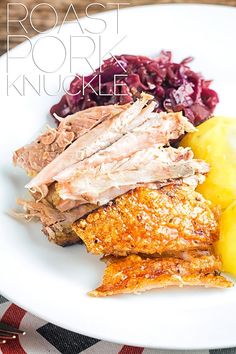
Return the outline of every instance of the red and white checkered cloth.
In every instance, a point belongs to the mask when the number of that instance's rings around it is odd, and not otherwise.
[[[189,353],[194,354],[236,354],[236,349],[215,350],[193,351],[167,351],[155,349],[149,349],[116,344],[103,341],[78,334],[64,329],[47,322],[36,317],[8,301],[0,295],[0,321],[4,322],[27,332],[26,336],[21,336],[16,340],[10,341],[6,344],[0,345],[0,354],[44,354],[48,353],[55,354],[77,354],[81,353],[86,354],[175,354]]]

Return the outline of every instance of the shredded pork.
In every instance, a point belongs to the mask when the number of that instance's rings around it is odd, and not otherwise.
[[[146,107],[145,106],[152,96],[143,93],[142,99],[137,101],[132,105],[121,113],[97,125],[91,130],[77,139],[64,151],[45,167],[28,183],[26,187],[33,190],[37,189],[46,184],[53,182],[53,177],[66,168],[89,157],[98,151],[107,147],[121,138],[124,134],[140,125],[147,120],[150,114],[154,109],[156,103],[152,102]]]
[[[151,113],[146,121],[138,127],[129,132],[123,136],[116,142],[105,149],[100,150],[90,157],[80,162],[69,167],[54,177],[55,180],[61,182],[67,180],[78,172],[97,167],[106,163],[117,161],[130,157],[135,153],[141,150],[156,146],[156,147],[168,145],[170,140],[176,139],[183,135],[186,132],[194,131],[194,128],[181,113],[168,113],[170,114],[162,113],[159,114],[155,113]]]
[[[123,194],[121,189],[126,186],[131,186],[130,190],[138,186],[143,183],[153,183],[157,181],[164,182],[171,179],[175,179],[189,177],[199,174],[203,175],[209,171],[209,166],[202,161],[194,160],[191,150],[182,148],[175,149],[171,147],[153,147],[148,149],[142,150],[135,153],[130,157],[108,163],[101,164],[94,168],[89,166],[87,169],[80,170],[76,175],[68,179],[64,182],[58,183],[57,188],[59,195],[62,199],[69,199],[76,200],[82,196],[88,202],[99,204],[104,204],[103,195],[106,191],[115,187],[117,191],[116,196]]]
[[[23,217],[29,221],[34,218],[39,219],[43,226],[42,230],[48,238],[50,242],[51,241],[59,245],[64,246],[76,243],[81,243],[81,240],[72,229],[72,223],[91,211],[95,209],[95,206],[87,204],[85,204],[68,212],[63,213],[53,207],[50,203],[45,200],[39,201],[38,202],[30,200],[26,201],[26,200],[17,199],[17,203],[23,207],[24,211]]]
[[[33,142],[15,151],[13,158],[14,164],[19,166],[26,170],[27,174],[31,176],[34,176],[50,163],[57,157],[74,141],[102,122],[111,118],[119,114],[123,111],[127,109],[127,105],[123,106],[111,105],[112,106],[90,108],[86,110],[78,112],[63,119],[62,118],[57,129],[50,127]]]

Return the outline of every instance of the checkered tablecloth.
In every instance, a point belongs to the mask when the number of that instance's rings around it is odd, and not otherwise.
[[[192,351],[173,351],[157,350],[116,344],[99,340],[94,338],[87,337],[61,328],[51,323],[48,323],[32,315],[9,301],[0,295],[0,321],[10,324],[27,332],[26,336],[20,336],[19,339],[0,345],[0,354],[45,354],[47,353],[56,354],[60,353],[65,354],[76,354],[80,353],[87,354],[178,354],[182,353],[189,354],[236,354],[236,348],[216,350]]]

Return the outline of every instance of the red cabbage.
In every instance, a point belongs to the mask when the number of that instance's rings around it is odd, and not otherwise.
[[[144,91],[153,95],[156,101],[156,111],[183,111],[184,115],[196,126],[210,117],[219,101],[217,93],[210,88],[211,81],[204,79],[202,75],[191,70],[188,65],[192,58],[188,58],[179,63],[173,63],[171,52],[167,51],[162,51],[159,57],[154,59],[143,56],[127,55],[121,55],[110,58],[104,61],[103,65],[92,74],[83,78],[82,76],[76,75],[70,85],[68,93],[63,96],[59,103],[53,106],[50,110],[51,114],[55,113],[62,117],[90,107],[102,105],[117,104],[123,104],[132,102],[139,97],[141,92]],[[117,85],[116,90],[117,95],[114,95],[114,75],[122,75],[115,80]],[[91,81],[92,88],[88,86],[83,91],[83,87]]]

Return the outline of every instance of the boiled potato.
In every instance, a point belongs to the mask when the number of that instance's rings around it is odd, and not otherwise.
[[[206,180],[203,184],[198,186],[197,190],[207,199],[211,201],[215,205],[220,205],[224,209],[232,203],[236,198],[236,119],[224,117],[214,117],[205,122],[197,127],[197,132],[189,133],[182,140],[181,145],[185,147],[191,147],[194,153],[195,158],[203,159],[210,164],[210,172],[206,178]]]
[[[216,251],[221,257],[223,265],[223,270],[232,274],[236,276],[236,200],[224,211],[221,217],[220,224],[220,238],[216,245]]]

